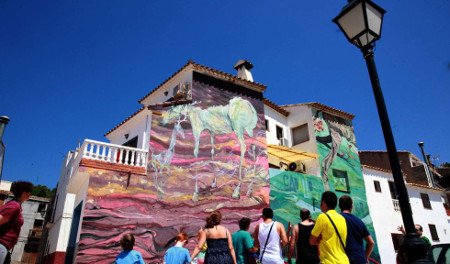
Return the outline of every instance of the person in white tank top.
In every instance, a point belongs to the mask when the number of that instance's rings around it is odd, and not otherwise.
[[[273,216],[273,210],[270,208],[264,208],[262,214],[263,222],[257,225],[255,229],[254,235],[255,239],[255,247],[260,248],[260,259],[262,257],[262,264],[285,264],[282,256],[282,248],[280,247],[287,245],[288,240],[284,226],[280,223],[272,220]],[[267,240],[267,245],[265,248],[266,242]],[[272,230],[270,230],[272,226]]]

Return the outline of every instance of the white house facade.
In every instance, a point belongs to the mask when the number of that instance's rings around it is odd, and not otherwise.
[[[382,263],[396,263],[396,253],[403,234],[397,229],[403,225],[400,208],[396,196],[393,177],[391,171],[381,168],[363,165],[363,172],[366,190],[367,199],[377,239],[379,251]],[[414,224],[420,224],[423,228],[423,235],[429,239],[432,244],[443,243],[450,243],[448,219],[445,209],[443,205],[442,190],[424,185],[410,183],[406,183],[407,190],[409,195]]]

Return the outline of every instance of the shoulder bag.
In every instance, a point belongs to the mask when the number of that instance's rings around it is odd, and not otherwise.
[[[261,254],[259,258],[256,262],[258,264],[262,264],[263,255],[264,255],[266,249],[270,236],[273,226],[275,223],[275,222],[274,220],[269,230],[269,232],[266,240],[265,245]]]
[[[338,231],[336,226],[329,215],[326,212],[325,214],[328,218],[332,224],[338,236],[340,242],[345,252],[345,248],[346,249],[342,240],[339,232]]]

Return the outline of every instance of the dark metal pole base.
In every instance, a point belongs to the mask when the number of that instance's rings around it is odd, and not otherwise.
[[[398,262],[404,264],[435,263],[426,257],[429,249],[429,245],[428,245],[422,240],[418,234],[413,233],[411,234],[406,234],[398,252]]]

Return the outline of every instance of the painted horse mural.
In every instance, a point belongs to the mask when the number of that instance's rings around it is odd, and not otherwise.
[[[211,158],[214,159],[214,154],[215,150],[214,143],[214,139],[215,135],[220,135],[234,133],[238,140],[240,148],[239,183],[233,194],[233,198],[239,198],[240,188],[242,178],[242,167],[247,146],[246,147],[244,136],[245,131],[251,137],[253,137],[253,133],[258,121],[256,110],[250,102],[240,97],[234,97],[225,105],[213,106],[203,109],[194,104],[178,105],[173,107],[162,114],[162,119],[161,123],[165,125],[183,116],[188,118],[191,125],[194,138],[194,148],[193,153],[195,157],[198,157],[200,140],[201,133],[206,130],[209,131],[212,148],[211,149]],[[214,179],[212,186],[215,187],[216,181]]]

